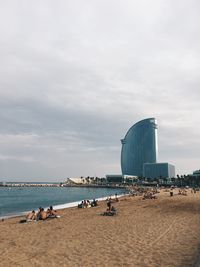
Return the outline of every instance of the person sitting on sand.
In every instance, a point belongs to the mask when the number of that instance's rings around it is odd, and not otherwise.
[[[92,203],[91,201],[91,207],[96,207],[98,204],[96,199],[93,199]]]
[[[36,220],[36,215],[35,210],[32,210],[31,212],[26,215],[26,220],[29,221]]]
[[[90,208],[91,206],[91,204],[89,200],[87,200],[87,206],[85,207]]]
[[[85,199],[83,202],[83,208],[87,208],[87,201]]]
[[[56,217],[57,215],[57,211],[53,209],[53,208],[51,205],[50,207],[47,211],[47,217]]]
[[[117,209],[113,206],[111,206],[109,210],[109,208],[104,212],[101,214],[104,216],[112,216],[117,214]]]
[[[79,205],[78,203],[78,208],[84,208],[84,201],[82,201]]]
[[[148,194],[146,193],[144,193],[142,200],[143,198],[143,200],[148,198]]]
[[[37,220],[43,220],[47,219],[47,212],[43,210],[45,209],[41,207],[40,207],[38,212],[37,215]]]
[[[116,213],[117,211],[117,210],[113,205],[111,208],[111,212],[112,212]]]
[[[187,196],[187,190],[185,188],[182,193],[182,195]]]

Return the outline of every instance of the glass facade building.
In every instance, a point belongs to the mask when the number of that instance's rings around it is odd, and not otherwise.
[[[140,121],[135,124],[130,128],[126,134],[124,139],[121,140],[122,145],[121,156],[121,167],[123,175],[130,175],[143,176],[143,163],[157,163],[157,123],[155,118],[149,118]]]
[[[144,163],[143,168],[143,173],[146,178],[152,178],[150,179],[159,178],[161,179],[166,178],[174,178],[175,176],[175,167],[172,165],[168,163]]]
[[[193,172],[193,176],[195,176],[200,177],[200,169],[198,170],[197,170]]]
[[[107,183],[122,183],[124,179],[123,175],[106,175],[106,179]]]

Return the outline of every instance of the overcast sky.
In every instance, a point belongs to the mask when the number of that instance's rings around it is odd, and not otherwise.
[[[154,116],[158,123],[158,161],[175,164],[177,174],[188,174],[200,168],[200,36],[200,2],[196,0],[84,0],[34,1],[26,0],[0,0],[0,173],[0,181],[63,181],[66,177],[93,176],[103,176],[121,172],[120,161],[121,145],[120,141],[131,126],[140,120]]]

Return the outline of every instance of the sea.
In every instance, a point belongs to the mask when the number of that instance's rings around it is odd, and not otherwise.
[[[0,187],[0,219],[26,214],[28,211],[33,210],[37,211],[39,207],[47,208],[52,205],[55,209],[59,209],[77,206],[83,199],[90,200],[94,199],[103,200],[109,196],[122,195],[126,193],[125,189],[119,188],[101,188],[79,187],[52,187],[46,186],[48,187]]]

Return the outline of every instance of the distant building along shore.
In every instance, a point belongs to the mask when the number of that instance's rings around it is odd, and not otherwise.
[[[170,178],[175,177],[175,167],[168,163],[157,163],[158,152],[157,141],[157,122],[155,118],[150,118],[139,121],[130,128],[125,136],[125,138],[121,140],[122,145],[121,156],[121,167],[123,175],[134,175],[140,177],[145,177],[153,179],[154,178]]]

